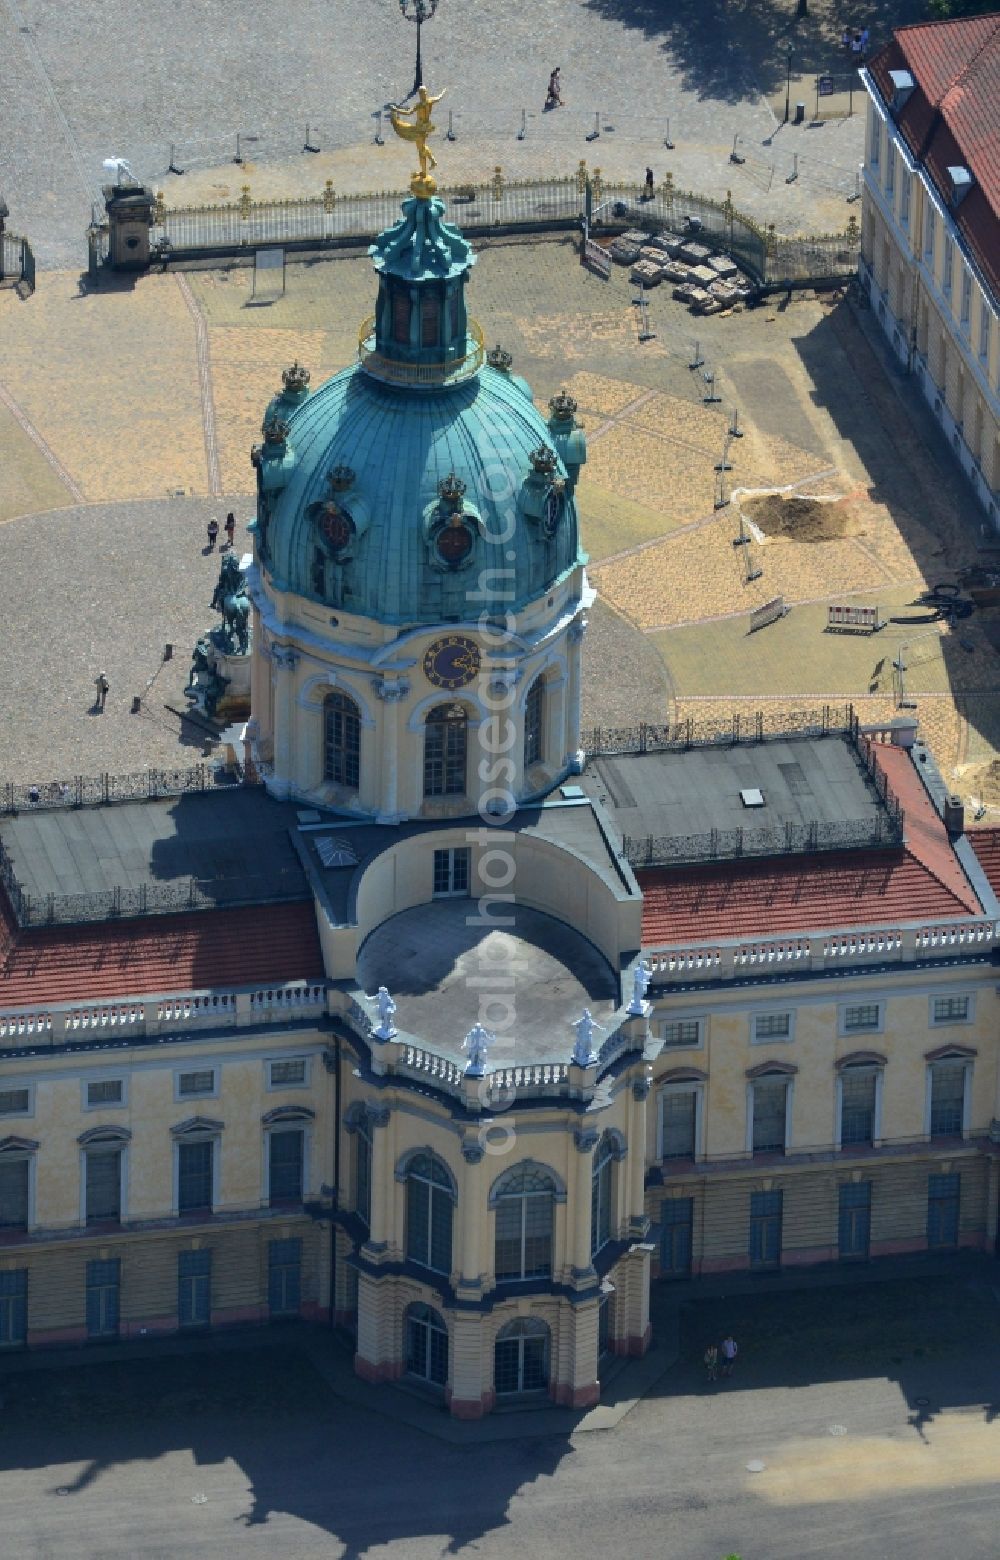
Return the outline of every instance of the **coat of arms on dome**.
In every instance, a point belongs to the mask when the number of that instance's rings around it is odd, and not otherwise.
[[[356,530],[351,514],[340,504],[332,500],[311,506],[311,516],[316,524],[323,540],[334,555],[339,557],[343,555],[355,538]]]
[[[565,506],[565,481],[557,476],[553,481],[545,496],[542,518],[542,529],[544,534],[550,538],[554,535],[562,518]]]
[[[467,510],[464,501],[467,485],[453,471],[438,483],[438,504],[433,506],[427,515],[425,535],[431,551],[430,561],[433,566],[453,570],[471,562],[474,544],[476,516]]]

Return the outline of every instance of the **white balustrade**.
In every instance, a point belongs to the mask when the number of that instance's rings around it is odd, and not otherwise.
[[[998,940],[998,928],[988,920],[824,931],[801,936],[789,935],[745,941],[653,948],[643,954],[652,974],[674,981],[724,979],[747,972],[779,967],[790,971],[796,967],[813,969],[867,961],[902,962],[939,950],[971,950],[992,945]]]
[[[0,1013],[0,1044],[15,1045],[37,1041],[41,1038],[48,1040],[52,1025],[51,1015],[45,1010],[38,1011],[31,1010]]]
[[[409,1042],[403,1041],[398,1043],[398,1054],[397,1067],[399,1071],[412,1074],[460,1092],[464,1076],[464,1068],[456,1063],[435,1053],[419,1047]]]

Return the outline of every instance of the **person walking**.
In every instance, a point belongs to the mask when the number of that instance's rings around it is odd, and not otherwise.
[[[234,542],[234,536],[236,525],[235,516],[233,512],[229,512],[226,517],[225,526],[227,541],[226,545],[232,549]]]
[[[714,1342],[709,1344],[704,1353],[704,1362],[709,1382],[715,1382],[718,1378],[719,1352],[718,1346]]]
[[[556,66],[550,74],[547,97],[548,104],[552,106],[563,106],[563,101],[561,97],[561,68]]]
[[[722,1365],[721,1373],[724,1378],[732,1375],[738,1351],[738,1346],[731,1334],[727,1334],[721,1345]]]
[[[98,711],[103,713],[105,709],[107,695],[109,690],[109,682],[104,671],[100,671],[95,680],[96,694],[95,706]]]
[[[644,184],[646,201],[654,199],[654,176],[652,168],[647,166],[645,172],[645,179]]]
[[[219,525],[217,520],[213,516],[208,523],[207,528],[208,544],[209,550],[214,550],[215,548],[219,533]]]

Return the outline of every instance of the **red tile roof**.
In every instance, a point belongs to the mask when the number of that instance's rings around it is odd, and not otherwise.
[[[950,845],[946,832],[907,751],[878,743],[874,752],[906,814],[906,847],[896,850],[829,853],[716,863],[709,866],[641,870],[635,873],[644,894],[642,939],[645,946],[853,927],[982,915],[982,909]]]
[[[888,107],[893,97],[890,70],[909,69],[917,88],[896,116],[899,129],[915,159],[923,164],[945,203],[951,198],[947,167],[965,165],[976,181],[954,213],[954,219],[994,290],[1000,292],[1000,13],[985,16],[899,28],[889,43],[870,62],[869,71]]]
[[[194,990],[325,978],[313,903],[286,903],[148,917],[133,920],[59,926],[18,932],[0,891],[0,1007],[67,1003],[98,998],[177,993]]]
[[[988,880],[995,893],[1000,897],[1000,827],[988,827],[969,830],[968,838]]]

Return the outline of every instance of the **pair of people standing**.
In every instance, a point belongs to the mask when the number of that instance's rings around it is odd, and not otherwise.
[[[220,527],[216,519],[212,516],[207,526],[207,533],[209,550],[214,550],[218,539]],[[229,511],[226,518],[225,527],[227,540],[224,546],[233,547],[236,523],[234,513]]]
[[[709,1381],[716,1381],[721,1373],[722,1377],[726,1378],[732,1375],[739,1348],[731,1334],[726,1335],[721,1346],[711,1342],[705,1350],[704,1361]]]

